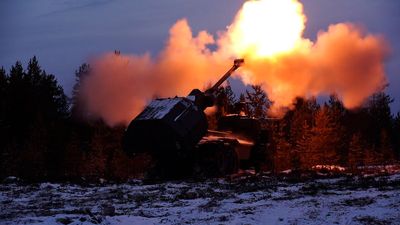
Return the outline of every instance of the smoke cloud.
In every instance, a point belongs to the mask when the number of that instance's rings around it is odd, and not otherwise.
[[[186,20],[179,20],[170,30],[169,38],[165,47],[157,56],[153,57],[149,54],[139,55],[117,55],[113,53],[106,54],[90,61],[92,72],[83,80],[82,89],[83,97],[89,112],[104,119],[109,125],[128,124],[145,106],[153,97],[164,97],[185,96],[194,88],[204,88],[218,80],[223,73],[229,68],[234,58],[239,57],[245,57],[245,65],[234,75],[242,79],[245,84],[260,84],[274,103],[271,112],[275,113],[280,112],[284,108],[291,107],[294,99],[298,97],[309,97],[336,93],[342,100],[347,108],[355,108],[361,105],[365,99],[375,92],[383,89],[386,84],[386,79],[384,69],[384,61],[387,55],[388,47],[382,37],[378,35],[367,34],[353,24],[343,23],[332,25],[325,31],[320,31],[315,43],[301,37],[291,38],[296,41],[291,49],[265,56],[254,54],[253,50],[257,49],[257,45],[252,45],[250,50],[237,51],[237,37],[231,38],[239,32],[235,30],[243,19],[243,8],[229,28],[215,40],[213,36],[205,31],[201,31],[197,35],[193,34]],[[305,17],[302,13],[302,8],[299,2],[292,0],[284,0],[296,3],[295,11],[300,14],[301,22],[305,23]],[[260,26],[259,31],[273,28]],[[299,26],[299,21],[295,21],[297,30]],[[263,0],[267,1],[283,1],[281,0]],[[282,29],[276,26],[272,29]],[[210,45],[217,46],[210,49]],[[254,3],[254,1],[244,3]]]
[[[206,45],[214,44],[214,40],[212,36],[204,31],[200,32],[197,36],[193,36],[190,28],[186,20],[179,20],[170,30],[170,36],[165,48],[157,57],[153,58],[148,54],[140,55],[119,55],[112,53],[107,54],[92,60],[90,63],[92,68],[91,73],[83,81],[82,87],[83,99],[89,112],[102,118],[110,125],[123,124],[128,124],[145,106],[153,97],[163,97],[184,96],[188,95],[193,88],[203,88],[219,79],[219,75],[225,72],[226,68],[229,63],[226,57],[219,57],[216,53],[209,50]]]
[[[246,84],[260,84],[268,94],[269,97],[274,103],[272,110],[279,112],[281,108],[290,107],[294,98],[299,97],[307,97],[331,94],[336,92],[346,107],[352,109],[359,106],[372,94],[383,89],[386,84],[386,78],[384,70],[384,60],[388,51],[385,42],[381,37],[372,35],[364,35],[360,29],[351,24],[336,24],[329,27],[327,31],[320,32],[316,42],[302,45],[307,47],[270,59],[249,58],[242,72],[242,77]]]

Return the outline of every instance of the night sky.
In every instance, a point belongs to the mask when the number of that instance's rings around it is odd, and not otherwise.
[[[47,72],[55,74],[68,95],[74,83],[74,72],[80,65],[91,57],[117,49],[126,54],[138,54],[149,52],[154,55],[161,50],[168,36],[168,29],[180,18],[187,18],[194,32],[201,30],[206,30],[214,35],[223,30],[230,24],[234,16],[244,1],[234,0],[204,0],[200,1],[188,0],[171,0],[167,1],[141,0],[70,0],[66,1],[46,0],[0,0],[0,64],[8,70],[15,61],[19,60],[26,64],[30,57],[36,54],[41,65]],[[314,41],[319,30],[326,30],[330,24],[342,22],[350,22],[358,24],[371,33],[382,34],[391,46],[391,53],[386,63],[386,69],[389,85],[387,92],[396,99],[392,106],[393,113],[400,110],[400,92],[398,88],[400,84],[400,0],[301,0],[307,18],[305,37]],[[236,81],[232,81],[236,90],[244,87]]]

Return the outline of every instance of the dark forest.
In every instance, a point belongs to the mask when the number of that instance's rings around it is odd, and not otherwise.
[[[0,71],[0,137],[0,178],[14,176],[33,181],[44,180],[64,180],[95,179],[102,178],[119,181],[142,176],[152,163],[151,157],[144,155],[129,157],[123,152],[121,144],[125,126],[108,127],[105,122],[86,111],[80,97],[80,83],[86,76],[90,76],[90,66],[84,63],[75,71],[76,81],[71,98],[68,97],[57,81],[55,75],[47,73],[39,64],[37,58],[33,57],[26,66],[17,61],[8,71],[2,67]],[[400,152],[400,113],[391,112],[390,103],[394,100],[384,92],[375,93],[357,110],[347,110],[336,95],[331,95],[328,101],[321,103],[314,98],[307,99],[297,98],[292,109],[288,109],[287,113],[281,118],[270,119],[266,113],[272,102],[259,86],[253,86],[237,98],[228,84],[220,88],[217,100],[217,112],[209,116],[210,128],[220,115],[244,112],[248,115],[260,119],[269,132],[269,143],[266,151],[258,157],[262,171],[271,171],[275,173],[288,169],[307,170],[317,165],[339,165],[355,172],[358,168],[373,165],[393,164],[398,159]],[[239,109],[238,105],[245,105]]]

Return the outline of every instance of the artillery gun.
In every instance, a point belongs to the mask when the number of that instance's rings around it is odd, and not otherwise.
[[[208,131],[208,122],[204,110],[214,105],[216,94],[219,87],[228,77],[244,63],[244,59],[236,59],[230,69],[210,88],[203,92],[198,89],[193,89],[187,97],[161,98],[152,100],[148,106],[130,123],[125,132],[123,140],[124,151],[130,155],[141,153],[148,153],[155,159],[156,164],[153,170],[153,176],[163,178],[173,178],[185,176],[191,176],[200,174],[206,176],[223,176],[228,174],[237,173],[239,166],[239,159],[240,155],[237,148],[241,140],[239,136],[232,135],[226,128],[219,131]],[[256,123],[255,127],[250,128],[251,132],[257,132],[258,128]],[[248,149],[255,145],[251,141],[247,141]],[[240,124],[238,127],[240,131]]]

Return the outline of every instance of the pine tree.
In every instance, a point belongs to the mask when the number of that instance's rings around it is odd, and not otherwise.
[[[332,120],[342,123],[345,115],[346,114],[346,110],[342,102],[338,97],[336,94],[332,94],[331,96],[330,94],[330,98],[326,106],[327,106],[328,111],[329,115],[332,119]]]
[[[369,120],[367,121],[368,125],[367,129],[364,130],[367,135],[367,139],[371,140],[370,143],[378,148],[381,144],[381,129],[385,130],[389,136],[392,136],[392,125],[393,117],[391,113],[390,104],[394,101],[390,96],[382,92],[374,94],[370,99],[367,105],[366,109]]]
[[[305,120],[301,126],[301,133],[300,135],[294,144],[292,149],[291,154],[293,166],[294,169],[307,168],[308,168],[313,165],[312,164],[311,139],[312,135],[311,131],[311,127]]]
[[[79,121],[79,120],[83,120],[86,118],[83,99],[81,92],[81,88],[83,80],[90,74],[91,69],[89,64],[83,63],[75,72],[75,84],[73,88],[72,94],[71,111],[71,115],[73,119]]]
[[[25,125],[31,121],[30,114],[26,113],[27,112],[26,108],[26,98],[31,96],[27,91],[29,87],[27,83],[24,79],[25,73],[21,63],[18,60],[11,68],[9,74],[8,85],[6,98],[7,105],[5,122],[9,128],[8,133],[13,134],[20,133],[20,135],[24,135],[26,129],[24,129]],[[19,140],[16,140],[16,144],[20,146]]]
[[[358,170],[356,169],[360,166],[364,166],[365,145],[363,141],[363,137],[362,137],[361,133],[356,133],[352,135],[351,140],[349,145],[348,160],[348,164],[353,171]]]
[[[64,173],[67,179],[74,179],[83,176],[83,167],[84,157],[84,152],[88,152],[88,150],[82,148],[82,138],[81,133],[80,133],[73,129],[70,135],[70,137],[68,143],[66,147],[64,159],[65,160],[64,167]]]
[[[225,89],[226,99],[227,100],[226,111],[229,114],[234,113],[235,109],[236,96],[235,95],[233,92],[229,81],[227,81],[227,83],[224,89]]]
[[[11,67],[10,71],[10,75],[9,78],[10,84],[14,84],[15,85],[21,83],[25,74],[24,70],[21,63],[18,61]]]
[[[238,114],[244,116],[250,116],[250,108],[245,96],[243,93],[240,93],[239,98],[234,104],[234,105],[232,113]]]
[[[250,116],[250,109],[248,103],[244,94],[242,93],[241,93],[238,100],[235,104],[235,113],[243,115]]]
[[[370,100],[368,104],[368,111],[372,118],[373,117],[377,124],[376,125],[381,128],[390,129],[393,117],[391,113],[390,105],[393,101],[393,99],[388,95],[383,92],[378,92],[373,95]]]
[[[45,108],[47,108],[47,114],[48,118],[57,120],[60,119],[65,119],[69,115],[68,106],[68,101],[63,89],[58,83],[54,75],[46,74],[44,70],[41,75],[40,85],[37,87],[42,91],[38,91],[43,102]]]
[[[8,79],[7,76],[6,72],[3,66],[2,68],[1,66],[0,71],[0,89],[1,93],[5,92],[6,86],[8,82],[7,79]]]
[[[31,121],[26,125],[30,129],[26,142],[28,143],[24,154],[28,154],[43,155],[39,158],[44,161],[36,160],[38,165],[42,164],[44,174],[49,177],[56,177],[62,170],[62,166],[64,158],[65,143],[67,139],[65,136],[65,127],[64,123],[68,116],[68,108],[67,99],[62,87],[58,84],[54,75],[48,74],[40,67],[35,56],[29,62],[25,78],[28,86],[27,91],[31,94],[25,97],[26,110],[25,113],[30,114]],[[40,137],[37,133],[40,128]]]
[[[341,142],[342,144],[341,135],[343,130],[339,122],[330,117],[329,110],[328,106],[323,106],[317,113],[315,119],[315,125],[312,129],[311,148],[311,152],[310,159],[313,159],[314,163],[318,164],[329,165],[333,165],[339,162],[338,154],[340,150]]]
[[[338,130],[334,132],[336,132],[336,138],[340,140],[340,142],[336,144],[335,148],[337,152],[338,156],[339,164],[343,165],[347,164],[348,146],[351,137],[348,134],[349,132],[346,125],[350,125],[344,121],[348,116],[349,112],[344,106],[341,100],[336,96],[338,95],[332,94],[327,104],[325,105],[328,109],[327,113],[331,120],[335,125]]]
[[[288,135],[288,141],[292,147],[292,151],[293,165],[298,168],[300,167],[306,167],[310,166],[310,162],[307,158],[311,149],[310,141],[311,139],[311,129],[314,124],[314,116],[319,107],[315,99],[306,100],[301,98],[297,98],[294,105],[294,109],[288,112],[283,119],[287,125],[285,129]]]
[[[3,131],[5,124],[4,125],[5,120],[6,110],[6,103],[7,95],[6,97],[7,91],[6,93],[8,86],[8,78],[5,70],[2,66],[0,69],[0,126],[1,132]]]
[[[62,89],[57,83],[54,75],[50,75],[40,68],[39,64],[35,56],[29,62],[26,73],[20,62],[16,62],[14,66],[11,67],[6,90],[6,98],[7,106],[5,111],[4,122],[6,128],[5,149],[7,149],[7,155],[14,159],[9,162],[17,166],[19,174],[12,174],[24,176],[29,179],[53,175],[57,174],[61,170],[62,162],[63,150],[66,138],[66,130],[64,124],[68,114],[68,109],[67,98]]]
[[[388,132],[384,129],[381,130],[380,141],[380,146],[377,152],[378,153],[380,157],[375,157],[380,160],[379,161],[380,164],[387,164],[392,163],[395,157],[395,151],[394,151],[392,142]]]
[[[219,87],[217,93],[215,103],[216,110],[215,115],[217,121],[220,117],[221,117],[227,114],[227,111],[226,111],[228,103],[226,92],[224,87]]]
[[[23,125],[28,122],[29,122],[28,115],[24,115],[23,111],[24,107],[24,99],[26,88],[25,83],[23,79],[25,74],[21,63],[18,60],[11,68],[6,82],[7,84],[4,88],[5,93],[2,97],[2,101],[6,104],[3,113],[3,117],[1,123],[2,142],[1,167],[0,175],[7,176],[14,175],[14,176],[18,175],[16,171],[19,166],[18,160],[25,145],[24,141],[27,134],[27,128]]]
[[[86,160],[85,158],[86,163],[84,165],[84,174],[87,176],[97,178],[105,178],[106,174],[106,159],[105,155],[106,153],[106,149],[104,145],[103,127],[99,124],[95,124],[93,128],[94,130],[90,140],[90,151],[86,153]]]
[[[296,146],[298,141],[303,137],[304,129],[305,127],[309,128],[313,127],[315,115],[319,107],[315,99],[306,100],[301,98],[297,98],[294,105],[294,109],[290,111],[285,115],[284,119],[288,125],[287,130],[288,130],[289,138],[291,145]]]
[[[7,138],[6,112],[7,108],[7,95],[6,97],[8,85],[8,80],[6,72],[2,66],[0,69],[0,136],[3,138]],[[6,144],[3,140],[0,143],[0,158],[5,158],[7,153],[6,150]],[[0,160],[0,170],[3,169],[3,162],[4,161]]]
[[[291,149],[292,149],[287,139],[287,135],[284,128],[286,127],[285,120],[280,120],[282,121],[277,121],[276,125],[271,127],[270,130],[272,133],[271,137],[272,136],[270,144],[270,150],[273,151],[273,172],[277,172],[285,170],[293,168],[292,167]]]
[[[24,148],[20,150],[20,152],[17,163],[18,163],[18,174],[23,178],[36,181],[42,179],[49,179],[48,172],[49,174],[48,166],[47,162],[51,160],[59,160],[55,159],[51,159],[49,156],[49,132],[45,124],[45,122],[40,119],[32,122],[29,128],[29,132],[27,136],[24,140]]]
[[[105,123],[101,121],[96,121],[92,126],[93,132],[90,138],[90,151],[85,153],[86,158],[85,163],[83,166],[83,173],[88,176],[94,178],[99,178],[114,179],[115,175],[114,171],[117,164],[116,160],[121,160],[121,158],[114,157],[118,155],[122,152],[122,136],[124,129],[121,127],[109,128]]]
[[[394,148],[395,148],[394,150],[397,157],[399,157],[400,155],[400,113],[399,111],[393,121],[393,130]]]
[[[27,71],[25,78],[29,80],[27,81],[30,82],[34,85],[38,85],[39,81],[40,82],[42,74],[42,70],[36,57],[35,55],[34,57],[30,59],[28,64]]]
[[[228,81],[227,80],[227,85],[224,87],[220,87],[217,92],[216,102],[217,110],[216,114],[217,118],[218,118],[224,115],[234,113],[235,109],[235,103],[236,101],[235,96]]]
[[[252,90],[251,92],[247,90],[246,91],[246,98],[249,102],[250,106],[250,114],[252,117],[259,118],[265,118],[268,110],[271,104],[270,100],[268,99],[267,94],[263,91],[261,86],[257,85],[252,85]]]

